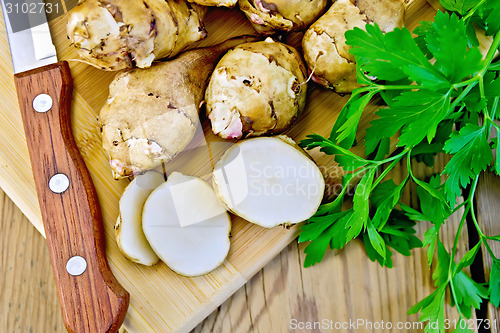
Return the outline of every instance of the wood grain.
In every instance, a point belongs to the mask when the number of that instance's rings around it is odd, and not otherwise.
[[[116,332],[123,323],[129,303],[129,295],[118,282],[111,272],[106,259],[102,219],[97,195],[85,163],[80,155],[71,131],[70,113],[72,90],[72,79],[67,61],[15,74],[15,82],[37,191],[53,268],[64,320],[68,333],[96,332]],[[86,260],[87,268],[80,276],[72,276],[66,270],[67,261],[74,256],[80,256]],[[69,182],[69,187],[60,193],[53,192],[48,185],[54,175],[65,175]],[[34,99],[42,94],[47,94],[52,100],[52,106],[47,112],[36,112],[34,108]]]
[[[114,241],[113,225],[118,213],[118,198],[128,182],[112,180],[107,158],[101,147],[97,118],[99,110],[106,100],[108,85],[115,73],[104,73],[79,62],[71,61],[71,68],[75,89],[72,107],[72,128],[78,146],[92,176],[102,209],[107,245],[107,253],[110,265],[117,278],[131,294],[130,308],[124,326],[132,332],[185,332],[190,330],[240,287],[293,240],[297,234],[297,228],[266,230],[235,218],[233,222],[233,240],[230,255],[224,264],[216,271],[206,276],[193,279],[179,277],[162,264],[147,268],[131,263],[120,254]],[[4,27],[0,23],[0,86],[1,90],[0,121],[0,140],[6,143],[0,147],[0,185],[28,217],[33,224],[42,232],[40,214],[26,148],[26,142],[22,132],[22,124],[15,98],[10,61]],[[312,131],[327,136],[341,108],[348,98],[311,86],[308,107],[300,121],[287,133],[298,141]],[[207,28],[210,37],[197,45],[201,46],[212,45],[230,37],[253,32],[252,27],[244,16],[236,10],[217,9],[210,12],[207,18]],[[343,306],[353,309],[360,307],[379,313],[370,303],[363,305],[361,300],[367,297],[365,292],[358,295],[358,284],[352,286],[350,296],[346,297],[341,284],[330,285],[327,279],[317,285],[327,285],[345,299],[344,303],[337,300],[337,296],[328,294],[328,299],[321,298],[322,290],[311,287],[314,293],[303,293],[309,298],[319,297],[318,308],[326,307],[332,311]],[[342,266],[355,263],[349,259],[339,261],[331,259],[335,263],[333,275],[340,270],[347,278],[333,282],[363,279],[363,287],[379,274],[373,267],[360,260],[364,269],[361,276],[358,271]],[[65,32],[65,16],[50,22],[59,57],[66,60],[77,59],[76,51],[68,45]],[[418,20],[431,20],[435,11],[425,0],[412,0],[408,6],[407,25],[411,29],[416,26]],[[339,176],[338,170],[330,158],[313,151],[313,155],[333,185]],[[398,303],[403,291],[399,290],[390,296],[385,296],[380,292],[368,295],[373,298],[384,298],[384,306]],[[361,119],[358,140],[362,140],[364,130],[372,119],[375,106],[370,106],[368,114]],[[418,292],[414,291],[415,297],[402,303],[399,316],[407,310],[402,306],[426,295],[427,290]],[[205,122],[204,127],[208,143],[214,141]],[[392,280],[386,284],[402,283],[397,276],[391,275]],[[347,316],[359,312],[337,310]],[[415,267],[422,271],[422,263],[414,263]],[[297,268],[293,274],[299,274],[303,270]],[[382,310],[388,315],[394,310]],[[362,297],[355,301],[352,295]],[[203,173],[204,167],[197,171]],[[300,292],[301,288],[293,286]]]
[[[28,333],[47,332],[61,333],[66,332],[62,317],[47,247],[46,241],[34,227],[30,224],[28,220],[5,194],[1,189],[0,191],[0,325],[0,332],[24,332]]]
[[[481,176],[478,186],[478,192],[476,197],[477,213],[478,222],[484,234],[490,236],[500,235],[500,225],[499,221],[500,211],[500,178],[489,171]],[[500,309],[496,308],[490,303],[487,308],[487,316],[491,321],[495,321],[495,325],[491,326],[491,333],[496,333],[500,332]],[[482,250],[485,280],[489,282],[489,276],[491,269],[492,259],[483,245]],[[487,241],[496,257],[500,258],[500,243],[495,241]]]

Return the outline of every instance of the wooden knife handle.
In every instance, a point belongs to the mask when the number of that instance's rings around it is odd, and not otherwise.
[[[77,333],[84,332],[117,332],[124,320],[129,302],[129,294],[117,281],[110,270],[106,260],[102,219],[97,196],[89,173],[76,145],[72,132],[70,121],[70,113],[72,93],[72,78],[67,62],[61,62],[15,75],[15,81],[41,210],[54,273],[65,324],[68,331]]]

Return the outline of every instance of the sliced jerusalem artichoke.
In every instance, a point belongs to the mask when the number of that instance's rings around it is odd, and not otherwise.
[[[123,72],[117,75],[111,84],[108,100],[100,112],[100,121],[102,129],[103,147],[109,155],[114,178],[128,177],[133,174],[152,169],[171,159],[184,150],[194,136],[199,125],[199,108],[202,101],[207,81],[221,55],[229,49],[243,42],[254,41],[254,36],[232,39],[213,47],[191,50],[170,61],[159,63],[147,69],[136,69]]]
[[[104,70],[116,70],[135,67],[144,68],[149,67],[155,59],[173,57],[188,46],[206,36],[202,21],[205,10],[184,0],[175,1],[155,0],[83,0],[69,13],[67,28],[68,38],[77,49],[81,57],[90,64]]]
[[[356,27],[364,29],[366,24],[375,22],[385,31],[390,31],[397,27],[402,26],[405,12],[405,0],[337,0],[324,15],[317,20],[305,33],[302,44],[304,52],[304,58],[310,70],[314,72],[312,79],[316,82],[326,87],[331,88],[340,93],[348,93],[360,86],[357,82],[355,57],[349,52],[350,48],[346,43],[345,32]]]
[[[164,182],[164,176],[157,172],[151,171],[141,175],[137,176],[126,188],[119,202],[119,208],[120,212],[115,229],[116,238],[119,249],[127,258],[134,262],[148,266],[156,264],[160,259],[154,252],[148,242],[144,234],[142,226],[142,213],[144,204],[149,195],[161,184]]]
[[[220,6],[227,7],[234,7],[238,1],[239,0],[187,0],[190,2],[205,6],[215,6],[222,7]]]
[[[320,170],[304,151],[299,148],[291,139],[285,136],[256,138],[241,141],[227,150],[221,159],[216,165],[213,174],[214,188],[219,198],[231,212],[251,222],[267,228],[271,228],[283,224],[295,224],[306,220],[315,214],[323,198],[325,187],[324,179]]]
[[[292,47],[268,38],[264,41],[243,44],[228,52],[220,61],[210,79],[205,95],[207,114],[211,122],[213,132],[223,138],[229,139],[280,133],[288,129],[297,118],[305,107],[307,86],[306,78],[307,74],[305,66],[299,53]]]
[[[210,185],[198,177],[188,176],[175,172],[168,177],[167,182],[157,188],[149,197],[144,205],[143,216],[143,226],[144,232],[149,242],[156,253],[173,271],[185,276],[197,276],[209,273],[223,263],[228,253],[230,245],[229,236],[231,227],[229,215],[219,201]]]
[[[318,18],[324,12],[329,0],[239,0],[239,5],[241,9],[247,16],[252,23],[256,31],[263,34],[273,34],[276,30],[287,31],[293,31],[304,30]]]

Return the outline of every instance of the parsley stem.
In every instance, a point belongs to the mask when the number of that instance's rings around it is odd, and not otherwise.
[[[484,79],[482,76],[479,80],[479,85],[480,95],[481,99],[485,99]],[[483,113],[485,117],[489,118],[489,116],[487,104],[483,107]],[[487,128],[488,135],[489,137],[490,127]]]
[[[465,223],[468,212],[471,210],[471,206],[469,200],[465,200],[467,201],[463,201],[469,203],[466,206],[461,219],[460,222],[455,238],[452,250],[449,267],[449,274],[451,278],[451,273],[452,263],[454,263],[454,260],[461,232]]]
[[[396,160],[400,159],[401,157],[405,155],[412,149],[409,148],[407,148],[399,154],[388,158],[383,160],[377,161],[378,166],[379,166],[386,163]]]
[[[484,67],[480,73],[483,77],[485,73],[489,68],[495,56],[497,50],[500,44],[500,33],[497,33],[494,38],[491,45],[485,58],[486,62],[485,66]]]
[[[481,75],[477,74],[475,76],[467,80],[457,83],[453,84],[452,87],[454,89],[456,89],[462,87],[467,86],[473,83],[477,82]]]
[[[478,83],[478,81],[474,81],[465,88],[459,96],[455,98],[454,102],[451,105],[449,110],[454,110],[455,108],[469,93]]]
[[[411,152],[410,150],[407,154],[407,169],[409,173],[412,177],[413,179],[413,176],[411,166]]]
[[[496,128],[500,130],[500,125],[499,125],[493,121],[494,120],[488,117],[487,120],[487,121],[491,123],[491,125],[492,125]]]
[[[479,178],[479,174],[475,179],[473,185],[471,189],[471,195],[469,199],[468,200],[471,207],[471,214],[473,222],[480,238],[480,239],[489,253],[492,258],[496,258],[492,250],[487,241],[488,237],[483,233],[479,225],[474,209],[473,210],[475,192],[478,184]]]
[[[488,237],[483,233],[479,225],[474,209],[474,203],[475,191],[476,191],[479,179],[479,174],[474,180],[471,190],[471,194],[467,201],[469,204],[469,206],[467,206],[467,210],[470,208],[472,219],[481,241],[485,246],[491,257],[494,259],[496,258],[495,255],[492,250],[487,241]],[[464,212],[464,218],[467,214],[467,212]]]
[[[470,205],[473,206],[474,204],[474,199],[479,179],[479,175],[478,174],[475,178],[471,188],[470,195],[469,199],[468,200]],[[471,212],[471,216],[479,236],[482,238],[486,237],[479,226],[474,209],[472,206]]]
[[[485,247],[487,250],[493,261],[496,260],[498,260],[495,255],[487,241],[487,237],[483,237],[485,238],[482,238],[483,243],[485,246]]]
[[[495,116],[497,112],[498,105],[500,100],[500,96],[496,96],[494,99],[492,107],[490,112],[492,113],[489,116],[490,120],[492,118],[495,118]],[[493,120],[492,123],[496,125]]]
[[[500,44],[500,33],[498,33],[493,40],[491,45],[485,58],[486,63],[480,71],[473,77],[467,80],[452,85],[452,88],[455,89],[467,86],[467,89],[463,92],[467,91],[468,92],[464,95],[462,91],[462,93],[455,101],[461,101],[465,95],[467,95],[477,82],[483,78],[486,72],[486,71],[490,69],[491,62],[493,61],[497,49]],[[472,10],[469,15],[473,13]]]
[[[375,188],[387,175],[395,166],[395,165],[399,163],[403,156],[399,156],[399,159],[394,159],[394,161],[386,168],[384,170],[381,174],[375,181],[372,186],[372,188]]]
[[[481,238],[485,237],[477,224],[477,222],[475,219],[475,213],[473,207],[474,194],[477,188],[478,183],[479,179],[479,174],[474,180],[471,189],[470,195],[468,199],[463,202],[463,204],[466,204],[456,235],[454,243],[450,260],[449,273],[449,278],[451,277],[451,273],[452,263],[454,263],[454,259],[456,252],[461,232],[467,216],[470,210],[473,219],[476,224],[476,228]]]
[[[372,188],[375,188],[387,175],[404,156],[408,154],[409,157],[412,149],[408,148],[407,147],[404,151],[397,155],[378,162],[378,166],[380,166],[387,163],[392,161],[392,162],[381,174],[375,181],[372,186]]]
[[[467,205],[462,216],[456,235],[453,246],[448,269],[448,279],[447,283],[450,283],[450,288],[451,294],[457,307],[457,311],[462,319],[463,315],[460,308],[459,303],[456,297],[456,294],[454,289],[453,278],[457,272],[452,272],[452,265],[454,264],[454,260],[461,232],[465,223],[467,214],[471,207]],[[470,203],[468,199],[464,202]]]
[[[376,86],[380,91],[385,90],[405,90],[420,89],[420,86],[416,85],[378,85]]]
[[[466,204],[468,203],[468,201],[464,201],[456,207],[455,208],[451,213],[450,215],[453,215],[455,213]]]
[[[481,238],[484,238],[485,236],[480,227],[479,226],[476,215],[474,209],[472,209],[471,212],[472,219],[476,229],[478,233]]]
[[[464,20],[468,20],[479,8],[481,6],[486,2],[486,0],[482,0],[477,4],[470,10],[469,11],[467,15],[462,18]]]

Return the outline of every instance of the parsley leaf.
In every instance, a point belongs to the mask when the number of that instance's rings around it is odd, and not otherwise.
[[[303,228],[299,242],[310,241],[306,249],[305,267],[321,261],[327,248],[340,249],[355,237],[362,236],[369,259],[391,268],[393,250],[408,256],[413,248],[427,246],[428,265],[433,267],[432,278],[437,289],[410,309],[409,313],[421,313],[420,320],[430,322],[426,327],[425,332],[441,333],[445,331],[444,309],[446,289],[451,291],[452,305],[456,305],[462,322],[489,297],[493,305],[500,305],[500,260],[494,257],[488,285],[478,284],[464,272],[464,268],[470,266],[483,244],[489,241],[500,241],[500,236],[488,237],[479,230],[480,241],[464,255],[457,264],[455,258],[461,234],[457,234],[450,253],[443,245],[439,230],[450,215],[462,190],[473,182],[471,189],[475,190],[481,172],[487,168],[493,160],[492,150],[500,148],[500,127],[492,121],[500,118],[500,62],[494,60],[500,44],[500,0],[441,0],[442,6],[456,13],[437,13],[434,20],[421,22],[412,34],[405,28],[383,33],[377,25],[366,25],[365,30],[357,28],[346,33],[347,43],[356,59],[357,80],[363,87],[355,90],[335,123],[328,139],[313,133],[300,145],[307,149],[318,148],[335,159],[348,172],[343,179],[343,190],[334,201],[321,205],[318,211]],[[373,100],[382,105],[377,112],[378,116],[367,130],[364,144],[367,158],[360,157],[348,150],[356,143],[358,125],[368,102]],[[443,185],[440,176],[434,176],[427,182],[416,177],[412,172],[415,159],[432,166],[437,153],[448,153],[452,157],[440,175],[448,175]],[[410,177],[416,185],[420,206],[418,210],[400,203],[400,199]],[[386,178],[393,167],[407,157],[408,176],[398,185]],[[367,171],[354,193],[353,208],[341,212],[343,200],[347,200],[346,189],[361,173]],[[484,59],[479,51],[479,42],[475,30],[476,26],[485,29],[487,35],[494,36]],[[429,220],[434,224],[425,232],[423,242],[415,236],[415,221]],[[474,209],[472,190],[461,204],[467,213]],[[395,140],[400,148],[390,157],[391,140]],[[500,158],[496,158],[492,169],[500,176]],[[454,332],[470,332],[470,329],[458,329]],[[464,216],[460,221],[459,231],[465,222]],[[489,139],[493,129],[498,136]],[[374,175],[380,169],[382,174]]]
[[[476,34],[476,31],[474,25],[472,21],[469,21],[467,24],[466,31],[468,43],[469,48],[470,47],[478,47],[480,44]]]
[[[483,286],[477,283],[468,276],[462,271],[461,271],[453,277],[453,286],[452,290],[457,300],[457,306],[460,310],[460,311],[466,318],[470,318],[472,313],[471,307],[479,309],[482,302],[482,299],[486,299],[488,296],[488,290]],[[454,305],[454,299],[452,296],[452,305]]]
[[[387,198],[388,196],[392,196],[397,187],[397,186],[392,179],[389,179],[389,180],[382,182],[377,186],[374,188],[370,197],[370,200],[374,208],[376,208],[380,207]]]
[[[470,182],[472,178],[476,176],[482,171],[486,169],[493,159],[493,155],[489,143],[487,132],[484,127],[472,124],[468,124],[458,132],[452,133],[451,138],[445,143],[444,150],[449,154],[455,154],[447,164],[443,172],[449,176],[445,183],[445,191],[449,205],[454,205],[457,197],[461,195],[461,188],[465,188]]]
[[[437,255],[437,259],[433,274],[432,275],[432,279],[434,280],[436,287],[442,286],[447,284],[448,282],[450,266],[450,255],[440,240],[438,240]]]
[[[453,269],[454,273],[451,278],[452,282],[450,286],[451,292],[455,295],[452,298],[452,305],[455,305],[454,299],[456,298],[457,302],[457,306],[462,314],[467,318],[471,318],[471,306],[479,310],[482,299],[489,297],[488,296],[488,289],[474,281],[461,270]],[[437,287],[448,286],[450,279],[450,262],[451,258],[449,253],[447,252],[442,243],[438,240],[438,260],[432,277]],[[466,254],[466,261],[470,261]],[[454,267],[453,262],[451,267]]]
[[[500,119],[500,109],[499,105],[500,99],[500,77],[498,77],[498,73],[492,72],[487,72],[484,77],[484,93],[486,101],[487,108],[493,111],[492,117],[496,119]],[[483,104],[483,108],[485,107]]]
[[[428,184],[420,181],[417,184],[417,194],[419,198],[421,209],[425,219],[433,223],[439,229],[451,212],[442,193],[439,189],[441,183],[439,175],[434,175],[430,180]]]
[[[466,14],[466,13],[480,3],[480,0],[441,0],[440,2],[442,6],[448,10],[457,12],[462,15]]]
[[[331,239],[331,235],[335,228],[333,227],[336,225],[330,225],[328,229],[319,235],[314,241],[309,243],[307,247],[303,250],[306,255],[304,263],[304,267],[309,267],[322,260]]]
[[[347,149],[352,147],[354,143],[358,125],[361,116],[365,108],[368,103],[376,93],[378,91],[373,91],[363,94],[365,91],[362,87],[353,91],[352,96],[341,111],[330,136],[330,140],[335,141],[339,146]]]
[[[417,27],[413,30],[413,33],[417,35],[414,39],[416,43],[421,50],[428,59],[432,59],[432,55],[428,48],[427,44],[425,40],[425,37],[428,32],[432,30],[433,24],[433,22],[429,21],[421,21]]]
[[[500,28],[500,12],[498,9],[500,5],[500,0],[487,0],[479,9],[478,13],[482,20],[484,24],[485,31],[487,36],[493,35],[499,32]]]
[[[304,251],[306,255],[304,266],[307,267],[311,266],[321,261],[329,245],[333,248],[340,249],[345,246],[347,233],[347,221],[353,213],[352,209],[340,213],[323,216],[315,216],[310,219],[308,224],[302,225],[302,231],[299,237],[299,243],[310,241],[310,242]]]
[[[418,144],[427,136],[430,142],[436,134],[438,125],[446,116],[449,111],[451,93],[444,94],[431,91],[420,90],[416,91],[407,91],[398,96],[388,109],[381,109],[376,113],[380,117],[371,122],[372,126],[367,129],[367,141],[373,140],[378,141],[385,137],[392,137],[400,128],[402,133],[399,139],[398,146],[412,147]]]
[[[457,272],[459,272],[463,270],[463,268],[472,265],[473,262],[481,246],[482,242],[478,242],[475,246],[466,253],[459,263],[455,270]]]
[[[468,40],[466,32],[466,27],[463,21],[459,20],[458,15],[445,13],[438,11],[431,29],[426,33],[425,40],[427,43],[427,47],[436,61],[435,65],[451,83],[461,82],[464,78],[477,71],[481,68],[482,55],[477,48],[468,49]]]
[[[384,264],[386,257],[386,253],[387,251],[385,242],[381,235],[379,233],[371,223],[368,223],[367,232],[368,238],[372,246],[375,250],[382,258]]]
[[[366,225],[369,217],[369,196],[371,192],[374,176],[375,176],[376,168],[372,168],[366,173],[357,186],[355,192],[353,199],[353,213],[347,222],[347,228],[349,229],[347,233],[347,242],[358,236]]]
[[[489,286],[490,300],[493,305],[498,308],[500,305],[500,260],[494,258],[493,263],[491,269],[489,282]]]
[[[405,187],[408,177],[397,186],[396,186],[392,180],[384,182],[377,186],[373,192],[371,197],[371,201],[376,209],[375,213],[372,220],[374,227],[380,230],[382,229],[388,220],[391,212],[394,208],[399,202],[403,188]]]
[[[391,260],[392,254],[388,246],[385,247],[386,251],[384,258],[374,249],[371,243],[367,233],[363,233],[363,240],[367,254],[368,258],[373,262],[377,261],[381,266],[385,266],[386,267],[391,268],[393,267],[392,258]]]
[[[429,269],[432,263],[435,251],[435,248],[436,242],[438,238],[438,233],[439,229],[434,226],[430,228],[424,233],[423,247],[424,245],[424,247],[428,246],[427,254],[428,258],[428,261]]]
[[[488,290],[483,286],[474,281],[461,270],[456,272],[451,278],[451,285],[450,282],[450,255],[445,249],[443,244],[438,239],[438,260],[434,271],[432,277],[438,289],[430,295],[413,306],[408,312],[408,314],[413,314],[421,311],[420,321],[439,322],[438,328],[433,328],[428,325],[426,327],[426,332],[440,332],[444,331],[444,314],[441,313],[444,311],[444,298],[446,287],[449,286],[453,294],[452,301],[452,305],[455,305],[454,301],[456,298],[457,306],[462,314],[467,318],[471,318],[471,307],[479,309],[482,299],[488,298]],[[469,256],[466,255],[467,259],[464,261],[469,261]]]
[[[412,314],[421,313],[419,320],[424,322],[425,321],[429,321],[425,328],[425,332],[436,332],[436,333],[444,331],[444,305],[446,286],[441,286],[436,290],[428,296],[410,308],[408,312],[408,315]],[[438,327],[434,328],[431,324],[438,323]]]
[[[392,268],[392,262],[391,257],[392,255],[391,248],[403,255],[410,256],[410,250],[417,248],[422,247],[422,242],[415,236],[416,230],[414,229],[415,223],[407,219],[402,212],[396,210],[392,211],[387,223],[380,231],[367,229],[367,232],[363,233],[363,238],[368,257],[373,261],[377,260],[380,265]],[[376,251],[374,242],[380,242],[382,248]],[[380,251],[383,247],[385,249],[385,253]],[[378,234],[381,238],[380,240],[376,234]]]
[[[318,217],[314,217],[314,223],[305,224],[302,228],[302,231],[299,237],[299,242],[312,241],[316,239],[326,230],[333,224],[332,222],[337,220],[341,218],[345,215],[345,212],[341,212],[343,213],[331,214],[327,216]]]
[[[353,47],[350,51],[353,55],[357,56],[357,65],[364,71],[380,80],[395,81],[408,78],[413,81],[425,86],[435,88],[449,87],[449,82],[429,61],[425,55],[415,42],[410,32],[405,28],[395,30],[384,34],[376,23],[375,25],[366,25],[366,31],[359,28],[354,28],[354,30],[347,31],[345,35],[347,44]]]
[[[478,112],[481,112],[487,105],[487,99],[481,96],[478,85],[466,96],[463,101],[467,109],[466,111],[470,114],[474,113],[474,117]],[[465,123],[476,123],[478,122],[466,113],[463,115],[469,117],[464,117]]]
[[[452,132],[454,124],[454,122],[449,120],[445,120],[439,124],[437,130],[435,138],[430,142],[424,140],[412,149],[412,157],[415,157],[417,161],[426,163],[425,164],[430,167],[433,167],[435,162],[435,156],[439,153],[444,152],[443,149],[445,141],[448,139]]]
[[[386,242],[387,246],[391,247],[402,255],[410,256],[410,250],[422,247],[423,245],[419,238],[415,236],[416,232],[414,228],[416,224],[415,222],[409,220],[403,213],[398,210],[394,210],[391,215],[387,223],[380,232]]]

